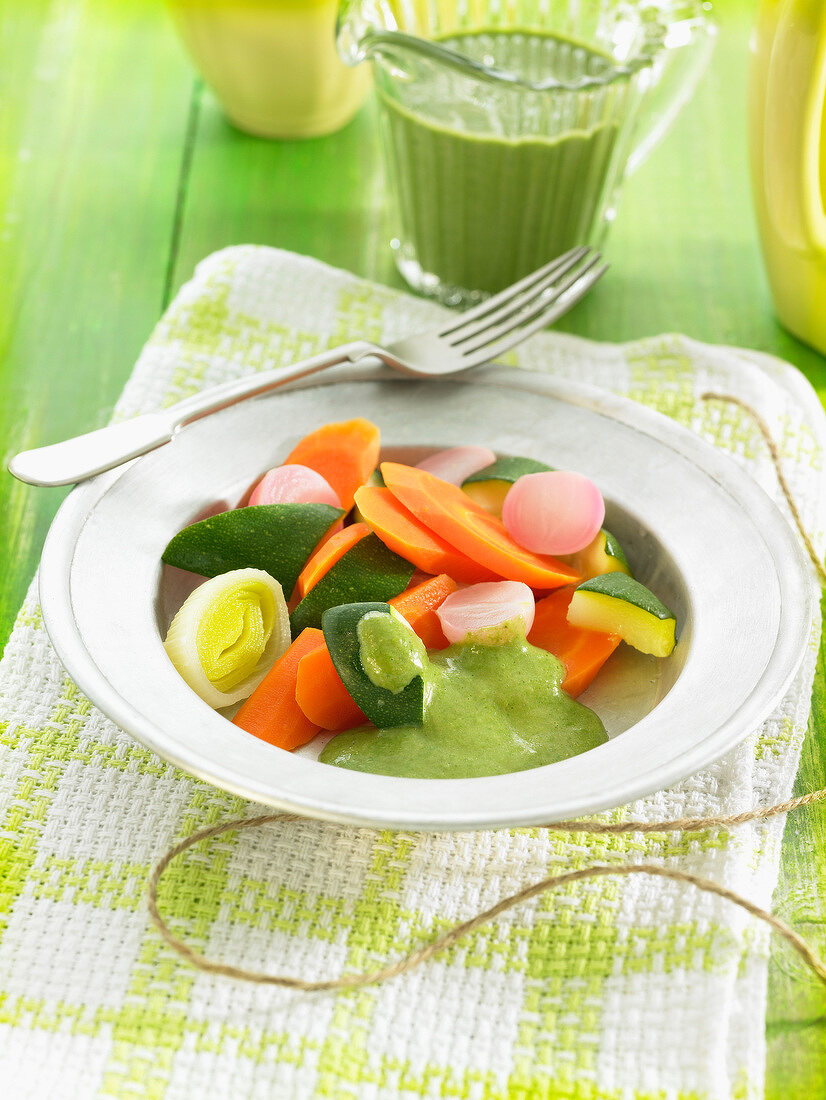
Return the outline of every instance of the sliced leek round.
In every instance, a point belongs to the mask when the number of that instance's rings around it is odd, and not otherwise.
[[[239,569],[214,577],[198,587],[186,600],[171,623],[164,646],[175,668],[186,682],[206,703],[217,709],[242,701],[254,691],[274,663],[290,645],[289,617],[281,585],[266,572],[255,569]]]
[[[673,650],[675,643],[676,620],[674,614],[645,586],[622,572],[613,572],[587,580],[578,586],[571,599],[567,615],[568,622],[575,626],[608,634],[619,635],[624,641],[640,651],[659,657],[667,657]]]

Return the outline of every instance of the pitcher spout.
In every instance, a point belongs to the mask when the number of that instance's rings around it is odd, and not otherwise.
[[[340,57],[346,64],[356,66],[376,54],[378,44],[385,35],[400,31],[400,20],[396,5],[385,0],[340,0],[336,24],[336,43]]]

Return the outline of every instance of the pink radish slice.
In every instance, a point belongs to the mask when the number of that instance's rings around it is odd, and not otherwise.
[[[524,475],[516,481],[506,495],[502,511],[502,520],[510,536],[523,547],[536,553],[554,555],[575,553],[589,544],[599,531],[604,520],[605,508],[601,493],[590,479],[579,473],[567,471],[548,471]]]
[[[466,587],[448,596],[436,611],[446,638],[451,643],[462,641],[470,635],[483,634],[521,619],[524,624],[525,635],[530,629],[534,620],[535,603],[532,591],[525,583],[512,581],[480,583]],[[509,640],[518,630],[499,639],[494,636],[492,640]]]
[[[496,461],[496,454],[488,448],[472,445],[451,448],[434,453],[418,463],[417,468],[427,471],[443,480],[460,487],[468,477]]]
[[[339,497],[323,476],[306,466],[294,464],[286,464],[269,470],[256,485],[249,498],[249,504],[254,505],[283,503],[320,503],[341,507]]]

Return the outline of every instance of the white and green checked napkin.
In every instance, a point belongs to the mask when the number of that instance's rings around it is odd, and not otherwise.
[[[210,976],[190,968],[163,944],[146,917],[145,888],[151,865],[171,843],[202,826],[259,809],[170,767],[103,718],[68,679],[48,643],[33,590],[20,615],[0,670],[0,1095],[11,1100],[110,1097],[389,1100],[448,1097],[470,1100],[662,1100],[751,1098],[762,1095],[767,933],[738,908],[682,884],[636,876],[579,883],[523,904],[409,975],[355,992],[307,995]],[[771,905],[783,822],[775,821],[697,835],[559,836],[537,829],[446,835],[376,832],[305,821],[222,838],[172,865],[162,885],[162,908],[196,948],[238,965],[316,979],[376,967],[537,878],[590,863],[655,860],[724,882],[762,906]],[[149,410],[224,379],[300,358],[353,338],[388,340],[430,324],[439,307],[287,253],[244,246],[210,256],[172,304],[142,354],[117,411],[121,417]],[[765,446],[746,413],[697,400],[708,389],[735,394],[757,408],[773,430],[805,522],[823,551],[825,422],[814,393],[795,370],[774,360],[667,336],[616,347],[545,333],[517,351],[518,364],[590,381],[648,404],[688,425],[730,453],[784,508]],[[701,773],[620,812],[650,820],[735,812],[788,797],[807,720],[819,624],[813,623],[810,653],[781,707],[740,747]]]

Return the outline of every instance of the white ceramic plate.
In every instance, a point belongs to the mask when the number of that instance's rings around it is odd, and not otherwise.
[[[757,726],[781,699],[805,652],[815,596],[802,553],[788,525],[766,495],[727,458],[673,422],[640,406],[588,387],[513,369],[489,368],[455,380],[424,383],[376,371],[330,375],[320,384],[294,386],[236,406],[189,427],[169,446],[73,490],[54,521],[43,554],[40,588],[46,628],[70,675],[106,715],[168,761],[225,789],[278,808],[343,822],[422,829],[464,829],[545,822],[615,806],[669,784],[711,762]],[[297,439],[324,422],[365,415],[380,425],[388,450],[474,443],[581,471],[598,483],[608,503],[607,525],[625,546],[637,575],[677,613],[679,642],[671,658],[657,663],[620,648],[584,698],[603,718],[611,736],[607,744],[564,762],[508,775],[464,780],[414,780],[363,774],[320,764],[309,753],[289,754],[249,736],[203,703],[176,674],[162,647],[162,635],[184,592],[182,575],[161,565],[160,555],[171,536],[222,499],[234,505],[255,476],[283,459]]]

